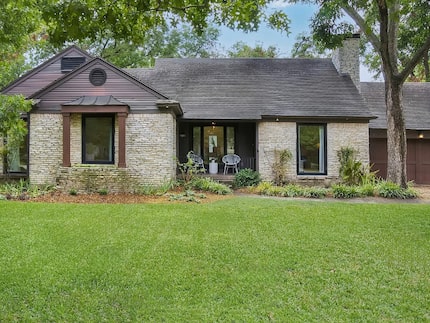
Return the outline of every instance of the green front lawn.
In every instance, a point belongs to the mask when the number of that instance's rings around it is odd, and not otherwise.
[[[0,321],[75,322],[128,321],[181,322],[233,321],[240,322],[270,321],[287,322],[307,321],[356,322],[407,322],[430,321],[430,206],[422,204],[382,204],[334,203],[318,201],[285,201],[257,198],[233,198],[209,204],[86,205],[29,203],[0,201]]]

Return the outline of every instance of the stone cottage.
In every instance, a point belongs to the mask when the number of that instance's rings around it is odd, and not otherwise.
[[[360,93],[358,50],[359,38],[353,37],[330,59],[159,59],[153,68],[120,69],[102,59],[93,57],[73,45],[21,77],[1,91],[5,94],[21,94],[34,101],[34,107],[25,117],[28,123],[29,134],[12,171],[24,173],[35,184],[51,184],[82,189],[107,187],[111,190],[130,190],[139,185],[158,185],[175,178],[177,173],[177,160],[183,161],[190,150],[201,156],[206,166],[211,162],[217,172],[223,173],[222,157],[226,154],[238,154],[241,158],[240,168],[251,168],[259,171],[264,179],[269,180],[273,177],[272,166],[277,152],[288,149],[294,157],[289,161],[287,178],[291,181],[327,183],[338,178],[339,165],[336,154],[341,147],[350,146],[358,150],[360,159],[365,163],[369,163],[369,124],[375,117],[376,107],[371,111]]]

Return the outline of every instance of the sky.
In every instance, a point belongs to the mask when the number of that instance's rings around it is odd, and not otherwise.
[[[271,10],[279,9],[283,10],[288,16],[291,21],[290,26],[290,34],[288,35],[271,29],[263,25],[262,24],[257,32],[249,33],[245,33],[241,31],[233,31],[225,27],[221,27],[221,34],[218,40],[222,47],[226,50],[232,47],[236,42],[241,41],[251,46],[259,44],[266,48],[272,45],[279,49],[279,57],[291,57],[291,51],[297,35],[304,32],[310,35],[310,27],[309,29],[310,20],[318,8],[314,5],[296,4],[286,4],[281,0],[274,2],[274,8]],[[362,65],[360,68],[360,73],[361,81],[375,81],[369,71]]]

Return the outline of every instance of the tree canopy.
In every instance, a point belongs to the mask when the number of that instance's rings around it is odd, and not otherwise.
[[[247,58],[245,57],[254,58],[277,58],[279,51],[277,47],[273,45],[269,46],[265,49],[262,44],[256,44],[255,47],[250,46],[243,42],[236,42],[227,52],[228,57],[235,58]]]
[[[124,40],[140,45],[145,39],[146,33],[155,27],[166,26],[174,27],[182,23],[189,23],[196,32],[202,32],[209,24],[223,25],[233,29],[240,29],[246,31],[257,31],[260,25],[264,21],[274,28],[286,31],[288,30],[289,21],[284,11],[276,10],[266,15],[266,8],[274,0],[172,0],[168,1],[150,0],[107,0],[103,1],[85,0],[72,0],[68,1],[48,1],[40,3],[43,19],[46,23],[51,42],[55,44],[61,44],[67,41],[75,41],[87,39],[93,40],[111,38],[117,40]]]

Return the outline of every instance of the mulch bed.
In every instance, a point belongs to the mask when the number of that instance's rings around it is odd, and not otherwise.
[[[108,204],[130,204],[153,203],[187,203],[187,199],[171,199],[170,193],[171,194],[177,197],[180,192],[174,192],[161,195],[143,195],[127,193],[111,193],[104,195],[97,193],[72,195],[70,194],[58,192],[53,192],[48,194],[27,200],[33,202],[60,203],[73,203],[86,204],[90,203],[97,204],[101,203]],[[201,203],[208,203],[233,197],[230,195],[220,195],[208,193],[197,193],[196,199]],[[204,194],[205,198],[200,197],[200,194]]]
[[[178,190],[161,195],[143,195],[127,193],[110,193],[105,195],[98,193],[85,194],[83,193],[75,195],[60,191],[56,191],[34,198],[25,197],[13,199],[18,200],[33,202],[60,203],[96,204],[131,204],[154,203],[184,203],[197,202],[192,200],[178,198],[183,191]],[[430,186],[418,186],[413,188],[418,192],[419,197],[416,199],[407,200],[389,199],[378,197],[358,198],[341,200],[343,199],[324,198],[327,200],[331,200],[370,203],[426,203],[430,204]],[[236,195],[262,197],[261,195],[251,194],[247,189],[238,190],[233,194],[225,195],[221,195],[205,192],[196,192],[196,199],[200,203],[209,203],[230,198]]]

